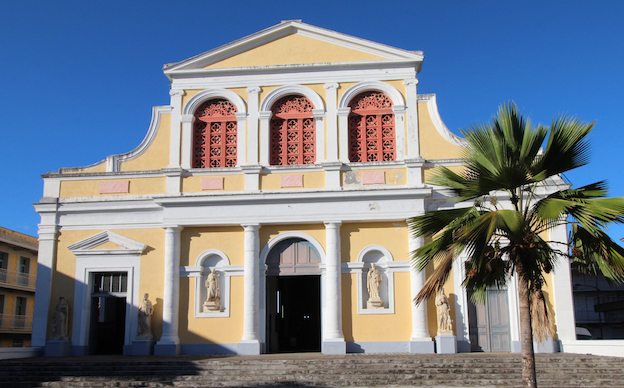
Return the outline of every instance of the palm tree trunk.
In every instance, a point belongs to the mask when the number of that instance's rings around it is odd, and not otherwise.
[[[523,386],[527,388],[537,388],[535,362],[533,343],[530,306],[530,295],[529,284],[526,272],[521,265],[517,265],[516,270],[518,274],[519,311],[520,317],[521,352],[522,358],[522,378]]]

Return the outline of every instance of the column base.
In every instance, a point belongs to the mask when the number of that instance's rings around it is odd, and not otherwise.
[[[409,352],[413,354],[434,354],[435,350],[434,341],[430,339],[423,339],[411,340],[409,343]]]
[[[261,345],[259,341],[253,340],[243,340],[245,341],[240,341],[237,347],[237,353],[240,355],[257,355],[261,354]]]
[[[167,342],[163,343],[159,342],[154,345],[154,355],[179,355],[180,353],[180,344],[178,344],[171,342]]]
[[[71,355],[71,341],[47,341],[46,344],[44,354],[47,357],[67,357]]]
[[[136,356],[148,356],[154,354],[154,349],[156,342],[155,340],[136,340],[132,342],[131,355]]]
[[[456,336],[452,335],[439,335],[435,337],[436,349],[436,353],[441,354],[452,354],[457,353],[457,343]]]
[[[343,340],[335,340],[331,341],[323,341],[322,344],[322,353],[325,354],[346,354],[346,342]]]

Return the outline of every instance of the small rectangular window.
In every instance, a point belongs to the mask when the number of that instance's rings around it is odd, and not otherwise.
[[[23,297],[17,297],[16,299],[16,303],[15,314],[21,316],[26,315],[27,301],[27,299]]]
[[[0,294],[0,314],[4,314],[4,299],[5,299],[4,295]]]
[[[22,273],[28,274],[30,269],[30,258],[20,257],[18,270],[21,274]]]
[[[107,273],[93,273],[93,293],[118,293],[127,291],[127,272],[111,272]]]
[[[8,254],[5,252],[0,252],[0,269],[7,269],[8,261]]]

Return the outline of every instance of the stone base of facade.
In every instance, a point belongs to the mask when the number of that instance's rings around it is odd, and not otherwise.
[[[452,335],[439,335],[435,337],[436,353],[441,354],[452,354],[457,353],[457,343],[456,336]]]
[[[257,355],[261,354],[261,345],[259,341],[240,341],[237,348],[237,353],[240,355]]]
[[[472,351],[471,348],[471,343],[468,341],[457,341],[457,349],[458,353],[469,353]]]
[[[132,342],[132,349],[131,354],[134,356],[146,356],[154,354],[154,349],[156,342],[155,340],[136,340]]]
[[[409,341],[409,352],[415,354],[431,354],[435,353],[435,348],[433,340],[429,339],[430,340],[425,340]]]
[[[345,340],[337,341],[323,341],[321,346],[321,350],[323,354],[346,354],[347,350],[347,346]]]
[[[70,341],[47,341],[46,344],[44,354],[47,357],[67,357],[71,355],[72,346]]]
[[[154,355],[179,355],[180,353],[180,344],[170,343],[156,343],[154,347]]]

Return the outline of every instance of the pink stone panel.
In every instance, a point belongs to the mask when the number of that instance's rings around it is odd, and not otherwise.
[[[129,181],[128,180],[124,181],[100,181],[100,188],[99,190],[100,194],[121,193],[129,193]]]
[[[202,178],[202,187],[201,185],[202,190],[223,190],[224,188],[224,178],[222,177],[212,177],[210,178]]]
[[[362,184],[366,185],[375,184],[384,184],[386,183],[385,176],[385,172],[383,171],[376,171],[372,172],[362,172]]]
[[[281,186],[282,188],[289,187],[303,187],[303,175],[299,174],[300,175],[282,175],[281,178]]]

